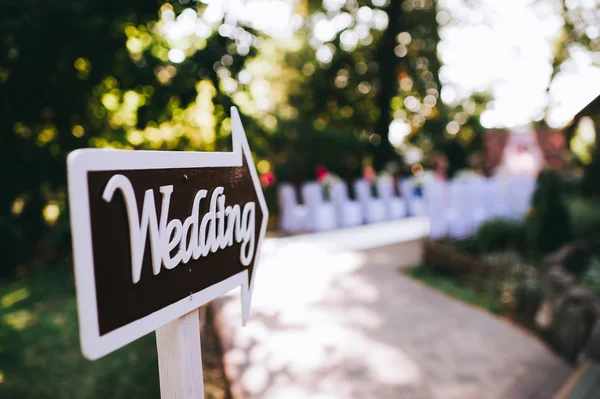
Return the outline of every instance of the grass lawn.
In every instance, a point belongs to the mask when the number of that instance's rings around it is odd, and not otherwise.
[[[155,333],[150,334],[94,362],[89,361],[83,357],[80,350],[73,274],[70,268],[62,267],[40,272],[32,276],[16,280],[0,281],[0,398],[23,398],[160,398]],[[210,322],[202,341],[205,387],[207,398],[219,399],[230,398],[222,370],[220,349]]]
[[[501,301],[499,296],[490,291],[478,291],[462,279],[458,275],[425,266],[418,265],[405,270],[405,273],[415,279],[433,288],[443,292],[450,296],[454,297],[465,302],[478,306],[496,314],[500,314],[504,313],[506,306]]]

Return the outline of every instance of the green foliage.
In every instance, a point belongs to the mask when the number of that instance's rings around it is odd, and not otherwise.
[[[449,143],[459,141],[461,150],[478,146],[477,116],[484,109],[487,99],[476,95],[473,100],[467,99],[453,110],[440,101],[441,84],[439,77],[440,61],[437,54],[437,45],[439,41],[437,14],[440,9],[435,2],[393,1],[377,10],[369,0],[360,0],[355,2],[343,2],[339,11],[355,16],[359,7],[370,7],[378,11],[384,11],[389,22],[384,30],[370,28],[369,38],[349,47],[343,43],[350,32],[354,35],[359,22],[353,22],[322,47],[334,51],[330,62],[320,62],[315,55],[318,50],[309,25],[304,26],[300,33],[304,42],[300,50],[288,53],[283,64],[292,70],[303,71],[289,86],[289,103],[307,123],[302,127],[325,133],[329,131],[341,131],[359,138],[364,144],[376,170],[381,171],[389,161],[400,160],[400,156],[388,140],[389,125],[393,120],[411,125],[410,143],[425,149],[425,153],[434,152]],[[326,10],[322,2],[309,2],[309,20],[334,16],[337,11]],[[459,120],[463,128],[456,137],[445,133],[446,125],[453,119]],[[465,154],[448,145],[452,165],[462,162]]]
[[[514,314],[515,319],[528,326],[535,329],[535,322],[534,320],[538,309],[542,301],[541,281],[537,275],[533,276],[521,275],[513,280],[511,289],[508,289],[504,292],[510,292],[512,295],[512,301],[515,303]]]
[[[496,265],[500,266],[509,267],[516,265],[522,266],[524,261],[523,254],[519,250],[511,249],[498,250],[493,252],[486,253],[482,253],[481,257],[485,262]]]
[[[317,166],[322,166],[331,172],[345,179],[353,179],[362,175],[362,159],[367,153],[366,143],[353,133],[342,130],[328,130],[320,132],[308,127],[304,130],[292,126],[288,129],[284,127],[281,133],[274,135],[272,139],[272,148],[281,154],[282,162],[275,170],[278,181],[301,181],[312,180],[316,178],[315,172]],[[298,138],[290,140],[290,136]]]
[[[571,199],[571,197],[576,197],[581,195],[581,182],[582,178],[575,173],[577,169],[574,166],[572,170],[561,171],[561,174],[563,182],[563,187],[565,195],[569,202]]]
[[[584,286],[590,289],[599,296],[600,294],[600,258],[597,256],[595,256],[591,259],[589,267],[583,276],[581,280]]]
[[[462,240],[452,240],[448,242],[449,246],[464,254],[469,255],[475,256],[480,255],[480,251],[479,246],[476,240],[475,240],[473,236]]]
[[[163,0],[99,1],[87,0],[39,2],[34,8],[28,3],[9,0],[0,3],[0,169],[7,171],[0,197],[1,273],[10,274],[17,265],[30,265],[33,257],[41,264],[69,248],[65,158],[72,150],[83,147],[170,150],[228,150],[230,146],[229,106],[238,105],[257,161],[267,161],[268,166],[261,169],[275,173],[278,181],[313,179],[316,165],[323,165],[346,180],[360,176],[362,164],[372,162],[377,170],[400,157],[388,140],[389,123],[395,120],[411,127],[407,141],[430,152],[440,148],[450,156],[451,166],[462,165],[467,154],[479,145],[477,117],[488,99],[476,95],[451,110],[440,101],[438,10],[436,2],[393,1],[374,4],[369,0],[341,2],[337,10],[319,1],[301,1],[297,10],[303,22],[291,40],[278,40],[256,30],[244,22],[235,22],[227,15],[216,21],[203,19],[206,2]],[[168,22],[178,20],[184,13],[207,32],[174,39],[165,33]],[[349,24],[324,42],[313,33],[316,21],[346,16]],[[455,136],[444,133],[450,119],[462,127]],[[169,52],[173,49],[184,51],[183,62],[171,62]],[[369,24],[357,16],[368,6],[374,14]]]
[[[573,275],[576,279],[581,280],[588,270],[591,264],[590,253],[587,249],[579,247],[573,250],[564,260],[562,267],[567,271]]]
[[[479,253],[486,253],[494,251],[499,251],[513,249],[523,250],[526,245],[526,232],[524,223],[520,221],[516,221],[499,218],[487,221],[480,226],[473,238],[476,244]]]
[[[201,10],[206,5],[191,3],[185,6],[176,1],[171,5],[156,0],[108,1],[99,2],[88,0],[41,2],[34,7],[27,3],[8,0],[0,4],[0,168],[5,171],[0,196],[0,256],[3,260],[0,274],[9,274],[17,265],[29,262],[33,256],[51,256],[50,252],[59,252],[68,246],[68,229],[62,229],[63,220],[68,222],[66,211],[66,155],[79,147],[97,147],[169,149],[217,149],[228,137],[220,138],[226,108],[232,104],[227,94],[218,89],[220,82],[216,67],[225,54],[229,56],[227,73],[235,75],[243,65],[245,57],[238,54],[234,41],[214,33],[194,45],[185,61],[175,66],[167,57],[170,44],[158,34],[160,9],[180,14],[186,7]],[[209,127],[188,122],[192,113],[197,114],[203,110],[213,119]],[[200,91],[196,84],[197,80],[205,82]],[[205,101],[195,108],[197,98]]]
[[[37,397],[55,398],[108,397],[122,398],[135,397],[159,397],[157,359],[153,333],[118,351],[93,363],[84,359],[79,349],[76,304],[72,274],[66,267],[40,273],[31,278],[5,283],[0,288],[0,369],[4,380],[0,387],[0,396],[14,398]]]
[[[536,189],[533,195],[530,213],[526,219],[527,237],[527,241],[532,255],[538,259],[542,256],[559,249],[564,244],[572,237],[568,211],[563,196],[563,192],[561,179],[559,175],[555,170],[547,169],[540,172],[536,184]]]
[[[594,52],[600,50],[600,35],[589,35],[590,27],[595,28],[597,25],[597,20],[588,17],[591,10],[598,7],[592,2],[592,9],[589,5],[590,3],[562,0],[559,2],[562,7],[562,17],[564,21],[562,31],[557,37],[554,46],[555,51],[553,64],[555,76],[561,70],[561,66],[566,62],[572,59],[575,48],[586,51]],[[595,60],[595,65],[599,62]]]
[[[441,291],[446,294],[465,302],[475,305],[487,310],[492,313],[501,314],[505,311],[505,306],[501,301],[498,295],[491,291],[487,291],[479,292],[464,282],[460,275],[453,273],[445,272],[438,269],[430,268],[425,265],[419,265],[406,270],[406,274],[414,278],[431,287]]]
[[[91,398],[156,398],[160,396],[158,380],[158,367],[155,334],[150,334],[103,358],[93,362],[83,358],[80,350],[77,312],[72,271],[64,267],[43,271],[31,277],[12,281],[0,281],[0,398]],[[203,342],[203,352],[205,383],[210,399],[228,398],[221,371],[215,367],[218,350],[214,342]]]
[[[521,221],[517,221],[501,218],[489,220],[480,225],[480,226],[474,235],[462,240],[451,240],[447,242],[448,245],[461,253],[473,256],[480,256],[485,258],[489,255],[513,253],[515,251],[522,252],[527,248],[526,236],[527,236],[525,223]]]
[[[277,188],[278,186],[274,184],[266,187],[263,186],[263,192],[267,206],[269,210],[269,214],[270,218],[279,214],[278,200],[277,195]]]
[[[589,199],[578,197],[573,197],[568,200],[568,206],[571,224],[574,239],[600,239],[600,200]]]
[[[581,192],[584,197],[597,200],[600,200],[600,145],[596,144],[592,156],[591,162],[584,167],[584,173],[581,182]]]

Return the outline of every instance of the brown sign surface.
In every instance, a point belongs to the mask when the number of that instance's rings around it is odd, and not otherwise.
[[[118,174],[125,176],[132,184],[139,211],[143,206],[144,192],[152,189],[157,210],[157,222],[161,219],[162,198],[159,191],[161,186],[173,185],[168,212],[168,220],[177,219],[183,221],[192,215],[193,202],[197,192],[205,188],[209,194],[200,201],[196,228],[201,227],[202,218],[209,213],[210,203],[216,187],[223,187],[224,207],[252,203],[257,204],[258,200],[248,168],[245,163],[242,167],[220,168],[143,170],[88,172],[90,207],[96,292],[100,331],[102,335],[150,314],[228,278],[246,269],[240,261],[241,242],[234,240],[232,245],[208,254],[178,265],[172,269],[162,269],[158,275],[153,275],[150,238],[149,236],[144,249],[140,280],[136,283],[132,283],[130,232],[124,195],[115,194],[111,202],[104,201],[102,195],[110,178]],[[216,218],[207,222],[206,235],[214,224],[215,238],[219,239],[219,209],[217,200]],[[184,242],[169,252],[173,255],[184,246],[188,247],[192,238],[192,225]],[[252,235],[259,238],[260,223],[254,223]],[[248,267],[250,277],[257,247],[255,244],[252,261]],[[259,207],[254,216],[259,222],[263,216]],[[231,225],[224,213],[224,231]]]

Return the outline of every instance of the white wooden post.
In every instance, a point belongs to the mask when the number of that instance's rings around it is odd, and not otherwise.
[[[160,390],[162,399],[204,399],[204,391],[201,352],[200,332],[201,328],[199,309],[197,309],[157,329],[156,333],[159,367]]]

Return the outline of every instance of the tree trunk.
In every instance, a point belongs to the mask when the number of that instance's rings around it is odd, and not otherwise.
[[[392,120],[391,107],[391,100],[397,92],[398,85],[397,76],[399,63],[399,58],[395,55],[394,50],[396,44],[396,36],[402,25],[402,2],[392,1],[387,10],[389,21],[389,25],[377,45],[377,50],[376,59],[379,66],[380,82],[376,103],[380,111],[380,116],[375,127],[375,133],[379,135],[381,139],[379,143],[371,144],[373,156],[373,165],[376,171],[383,170],[388,162],[399,157],[388,139],[389,127]]]

